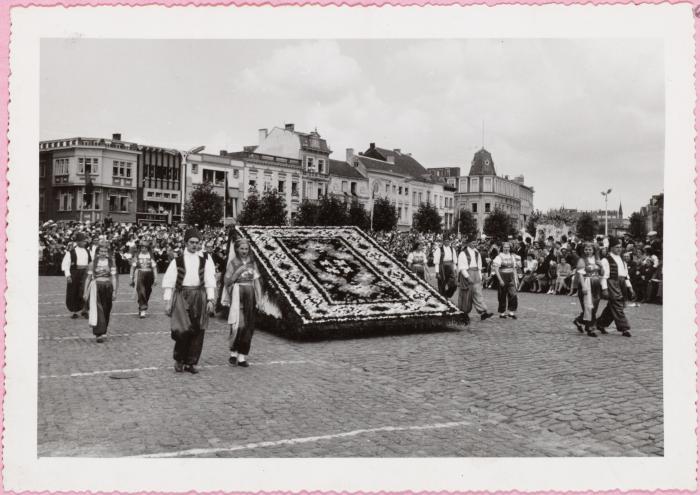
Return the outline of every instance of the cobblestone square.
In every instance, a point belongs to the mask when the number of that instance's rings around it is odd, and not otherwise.
[[[334,340],[297,341],[259,330],[254,337],[249,369],[229,367],[226,324],[220,317],[210,322],[198,375],[173,373],[172,346],[160,286],[155,287],[148,318],[139,320],[126,275],[122,275],[106,343],[96,343],[85,319],[72,320],[64,305],[64,277],[40,277],[39,311],[38,452],[40,456],[362,457],[469,456],[663,456],[662,306],[650,305],[627,309],[634,337],[626,339],[614,331],[594,339],[578,333],[571,322],[580,307],[574,297],[521,293],[517,320],[474,321],[471,326],[436,332]],[[489,308],[496,309],[496,291],[484,291]]]

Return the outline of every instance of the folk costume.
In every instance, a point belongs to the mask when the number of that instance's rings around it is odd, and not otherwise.
[[[62,263],[61,268],[67,280],[66,293],[66,306],[69,311],[73,313],[72,318],[78,318],[78,312],[81,312],[84,317],[87,317],[87,310],[84,297],[85,289],[88,273],[88,268],[92,260],[90,250],[76,245],[75,247],[65,253]],[[85,235],[79,232],[75,237],[75,241],[79,243],[85,241]]]
[[[230,302],[230,308],[228,322],[230,326],[229,343],[230,356],[229,364],[248,367],[247,357],[250,351],[253,334],[256,326],[256,310],[262,300],[262,289],[259,270],[251,254],[242,259],[237,253],[229,262],[224,279],[224,283],[226,287],[226,300],[221,303]],[[236,243],[236,248],[247,241],[240,240]]]
[[[482,258],[478,250],[468,246],[458,255],[458,285],[459,289],[458,304],[458,308],[465,313],[469,322],[469,315],[473,306],[480,315],[482,320],[491,317],[493,313],[489,313],[483,297],[481,276],[482,268]]]
[[[422,250],[417,250],[409,253],[407,259],[407,263],[411,271],[413,271],[417,275],[424,280],[428,280],[427,261],[427,257]]]
[[[499,275],[498,298],[498,311],[501,318],[510,317],[516,319],[514,312],[517,310],[518,305],[517,288],[517,277],[516,266],[518,263],[518,258],[515,254],[501,252],[493,259],[492,264],[493,269]],[[508,314],[505,313],[507,308]]]
[[[455,268],[458,259],[458,255],[456,249],[448,245],[444,245],[433,250],[433,264],[435,268],[436,274],[438,292],[446,298],[451,298],[457,289],[457,276]]]
[[[85,299],[89,308],[89,324],[98,342],[102,342],[108,328],[112,306],[118,288],[117,271],[115,261],[111,255],[105,256],[96,255],[95,259],[91,263],[88,269],[88,283],[85,289]]]
[[[585,332],[590,336],[595,337],[596,335],[593,330],[597,322],[597,312],[601,297],[601,281],[600,277],[602,268],[599,261],[594,256],[588,257],[584,256],[578,260],[577,270],[578,288],[578,297],[581,308],[581,312],[573,322],[581,333]]]
[[[164,299],[170,315],[171,337],[175,342],[173,353],[175,364],[175,371],[180,372],[184,370],[194,373],[198,372],[195,366],[198,362],[203,348],[204,334],[208,326],[209,316],[207,309],[207,304],[214,301],[216,283],[213,263],[197,253],[192,253],[186,248],[183,254],[171,261],[163,278]],[[185,241],[195,238],[200,239],[199,233],[194,229],[190,229],[186,232]]]
[[[614,321],[617,329],[624,336],[631,337],[630,330],[630,325],[624,312],[624,300],[623,287],[626,286],[629,290],[633,290],[629,277],[627,266],[620,256],[615,254],[611,251],[605,258],[601,259],[602,274],[601,285],[602,290],[607,292],[607,297],[608,303],[598,319],[596,325],[598,330],[605,334],[605,329]]]
[[[155,275],[157,271],[157,264],[153,257],[149,248],[147,252],[140,251],[134,255],[132,259],[131,278],[132,287],[135,287],[135,298],[138,302],[139,312],[139,317],[144,318],[148,309],[148,305],[155,279]]]

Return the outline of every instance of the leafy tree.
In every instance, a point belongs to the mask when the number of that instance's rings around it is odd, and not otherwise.
[[[441,217],[437,208],[429,202],[421,203],[418,209],[413,216],[413,228],[421,233],[438,233],[442,232]]]
[[[368,230],[370,221],[369,214],[361,203],[355,197],[349,206],[348,213],[348,225],[356,226],[363,230]]]
[[[457,225],[459,222],[459,229],[460,235],[465,236],[474,237],[477,233],[477,221],[472,212],[467,209],[461,209],[459,212],[459,216],[455,222],[454,231],[457,232]]]
[[[539,211],[533,212],[530,216],[527,222],[525,230],[531,237],[535,238],[537,234],[537,224],[539,220],[540,222],[541,215]]]
[[[237,222],[241,225],[257,225],[260,217],[261,203],[260,199],[257,193],[251,193],[243,203],[243,207],[237,218]]]
[[[258,212],[257,225],[286,225],[287,220],[286,203],[284,197],[275,189],[271,189],[264,192]]]
[[[632,238],[636,240],[644,239],[647,233],[644,219],[637,211],[630,216],[629,233]]]
[[[396,209],[387,198],[379,198],[374,201],[373,222],[373,230],[378,231],[391,231],[396,228],[398,220],[397,210]]]
[[[579,216],[578,220],[576,224],[576,231],[578,237],[588,241],[592,240],[595,236],[597,230],[597,226],[591,214],[586,212],[582,212]]]
[[[504,211],[500,209],[494,209],[484,221],[484,234],[492,238],[499,240],[505,240],[510,235],[517,234],[513,224],[513,219]]]
[[[325,195],[321,200],[318,206],[318,225],[337,226],[347,225],[348,221],[347,205],[334,196],[330,195]]]
[[[319,207],[316,203],[306,199],[304,199],[297,209],[295,220],[295,224],[301,226],[314,226],[318,225],[319,213]]]
[[[195,186],[190,197],[186,202],[183,209],[184,218],[184,222],[191,225],[208,226],[212,226],[219,225],[223,216],[223,198],[216,193],[213,189],[213,185],[209,182],[204,182]]]

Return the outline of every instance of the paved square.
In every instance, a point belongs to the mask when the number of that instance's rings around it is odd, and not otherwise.
[[[573,297],[521,294],[518,321],[493,319],[439,332],[313,342],[292,341],[260,330],[254,337],[249,369],[232,368],[227,364],[226,325],[222,319],[212,320],[206,336],[200,375],[175,374],[172,369],[172,346],[160,286],[155,287],[149,317],[140,321],[126,275],[122,275],[106,343],[96,343],[85,319],[71,320],[64,306],[65,280],[61,277],[40,278],[39,328],[38,447],[39,456],[201,456],[205,457],[476,456],[663,456],[662,351],[662,307],[649,305],[626,310],[634,331],[631,340],[614,332],[596,339],[578,334],[571,322],[579,307]],[[484,291],[490,309],[496,307],[496,292]]]

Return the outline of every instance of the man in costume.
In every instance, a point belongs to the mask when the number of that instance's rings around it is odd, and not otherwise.
[[[482,292],[482,282],[481,275],[483,266],[482,261],[482,257],[475,246],[475,241],[474,237],[469,237],[462,251],[459,255],[457,264],[459,289],[458,308],[465,313],[467,321],[469,323],[469,315],[473,306],[480,315],[482,321],[494,315],[489,312],[484,300]]]
[[[433,265],[435,268],[438,292],[443,296],[449,299],[453,295],[457,288],[456,264],[457,262],[457,250],[448,241],[444,241],[433,251]]]
[[[612,239],[610,243],[610,251],[608,255],[600,260],[602,271],[601,285],[602,291],[602,298],[609,301],[597,321],[597,329],[603,334],[607,333],[606,328],[614,321],[617,329],[624,337],[631,337],[629,323],[624,312],[625,300],[623,291],[626,286],[633,300],[635,296],[629,276],[628,268],[621,256],[622,246],[619,239]]]
[[[84,318],[88,317],[84,296],[85,285],[88,274],[88,266],[92,260],[91,252],[86,248],[87,241],[85,235],[81,231],[74,235],[75,247],[66,252],[62,262],[61,268],[66,278],[67,283],[66,296],[66,305],[68,310],[73,313],[71,318],[75,319],[79,317],[78,313],[80,312]]]
[[[164,290],[165,312],[170,317],[171,329],[171,337],[175,342],[173,357],[175,361],[174,368],[176,372],[188,371],[193,374],[199,373],[196,367],[201,355],[205,331],[208,325],[209,315],[214,308],[216,283],[214,263],[209,259],[205,259],[200,252],[201,234],[194,228],[186,230],[185,239],[186,250],[182,254],[171,261],[162,280],[162,285]]]

